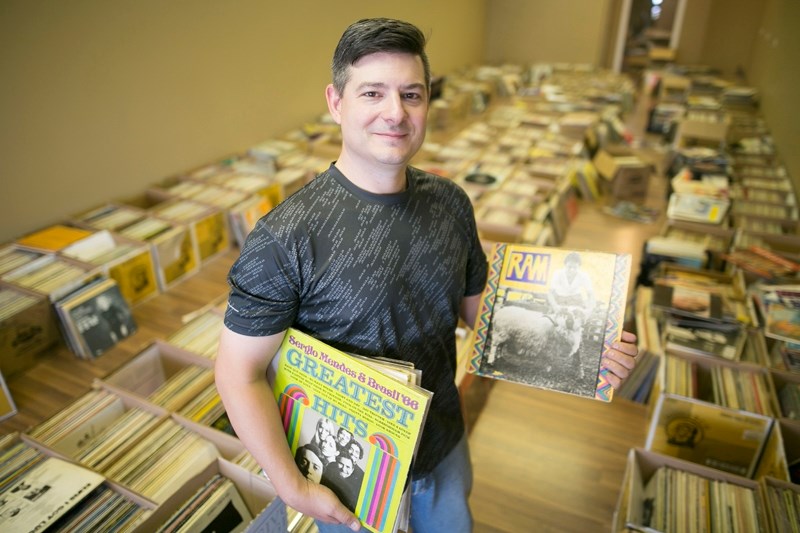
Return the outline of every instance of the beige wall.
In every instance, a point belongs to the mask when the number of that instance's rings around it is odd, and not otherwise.
[[[763,16],[765,6],[764,2],[750,0],[712,0],[709,16],[709,21],[702,49],[702,63],[715,66],[725,77],[733,77],[740,73],[747,75],[747,70],[750,65],[757,32]]]
[[[0,243],[110,199],[132,196],[162,179],[292,130],[326,110],[322,91],[329,80],[329,62],[335,44],[347,24],[362,17],[381,16],[404,18],[417,24],[430,36],[429,53],[434,72],[444,73],[482,61],[486,0],[418,0],[381,4],[359,0],[341,0],[333,4],[303,0],[271,3],[263,0],[110,2],[99,0],[3,0],[0,11]]]
[[[796,193],[800,194],[800,105],[800,32],[800,3],[796,0],[766,0],[764,15],[759,26],[748,72],[751,83],[759,89],[761,96],[761,109],[775,140],[780,156],[785,163],[793,179]]]
[[[612,0],[490,0],[487,20],[485,61],[494,64],[506,63],[561,62],[601,65],[607,60],[606,48],[608,41],[608,15]]]
[[[323,88],[328,83],[330,54],[345,25],[364,16],[402,17],[419,25],[430,36],[429,51],[434,72],[445,74],[476,63],[556,61],[611,65],[620,0],[412,0],[383,8],[362,0],[342,0],[334,6],[303,0],[290,4],[259,0],[103,2],[99,0],[41,1],[3,0],[0,9],[0,243],[107,200],[134,195],[159,180],[284,133],[325,111]],[[751,83],[761,90],[764,113],[796,184],[800,179],[799,131],[800,101],[795,95],[800,84],[799,3],[795,0],[688,0],[678,55],[681,63],[700,63],[727,69],[742,63]],[[751,49],[745,39],[729,39],[731,26],[756,37]]]
[[[685,6],[684,16],[676,52],[676,62],[680,64],[689,65],[703,64],[702,52],[708,24],[712,0],[684,0]]]

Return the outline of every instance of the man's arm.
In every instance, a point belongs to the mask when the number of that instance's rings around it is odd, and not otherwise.
[[[461,302],[459,314],[464,323],[472,329],[474,329],[480,302],[481,295],[480,293],[476,295],[464,297]]]
[[[220,340],[215,369],[216,386],[237,436],[265,471],[280,497],[286,504],[303,513],[325,522],[346,524],[356,532],[360,527],[359,521],[336,497],[329,489],[306,479],[296,466],[285,436],[277,404],[266,378],[267,368],[277,352],[284,337],[284,332],[264,337],[252,337],[238,334],[224,327]]]

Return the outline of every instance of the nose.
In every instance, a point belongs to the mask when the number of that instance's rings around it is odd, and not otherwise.
[[[402,122],[405,117],[406,112],[403,101],[400,94],[392,94],[386,98],[384,104],[384,108],[382,111],[382,117],[388,122],[396,124]]]

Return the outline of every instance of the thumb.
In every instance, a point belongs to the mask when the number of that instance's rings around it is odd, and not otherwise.
[[[361,524],[359,520],[347,507],[340,503],[338,504],[331,514],[331,517],[339,523],[344,525],[353,531],[357,532],[361,530]]]

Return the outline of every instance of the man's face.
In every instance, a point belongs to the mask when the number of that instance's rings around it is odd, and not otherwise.
[[[352,474],[353,470],[353,464],[352,460],[348,457],[341,457],[337,463],[341,478],[348,478]]]
[[[361,451],[357,444],[358,443],[352,442],[348,448],[348,452],[350,456],[354,461],[360,459],[361,455]]]
[[[306,449],[302,453],[298,462],[298,466],[302,474],[308,479],[316,483],[320,483],[323,469],[322,462],[318,456],[310,450]]]
[[[342,447],[346,447],[349,443],[352,437],[352,436],[347,430],[342,428],[338,431],[337,438],[338,445]]]
[[[342,95],[338,94],[332,86],[327,87],[326,94],[330,111],[335,121],[341,125],[343,144],[342,154],[353,164],[365,169],[376,166],[405,166],[420,147],[424,139],[428,106],[428,96],[422,61],[418,56],[402,53],[387,53],[381,52],[364,56],[348,69],[350,76]]]

